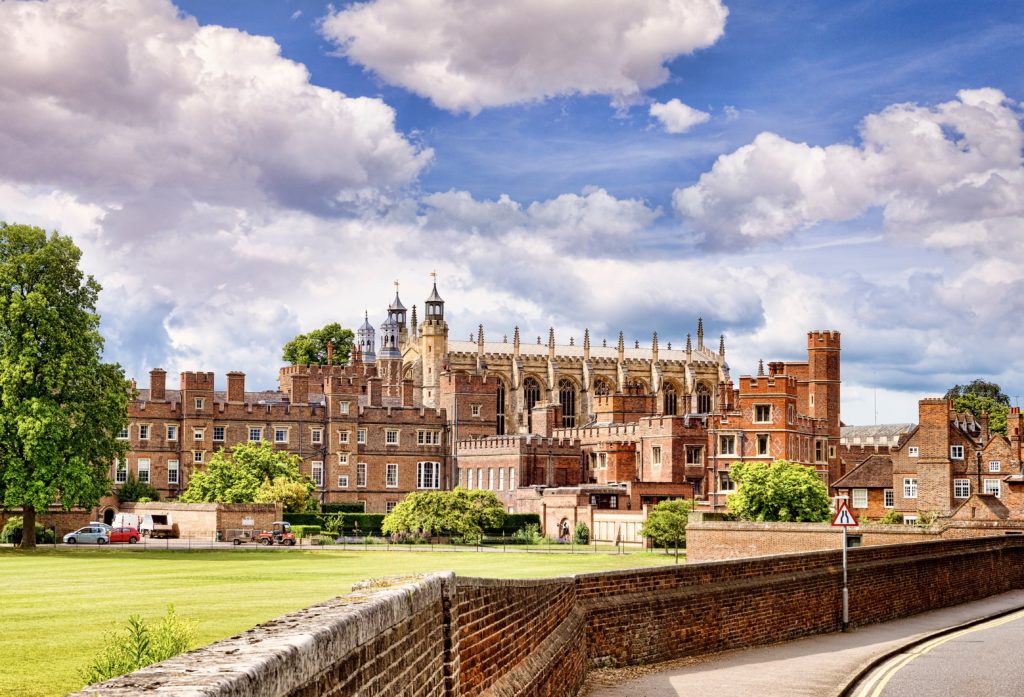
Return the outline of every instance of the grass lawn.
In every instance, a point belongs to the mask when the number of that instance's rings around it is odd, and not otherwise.
[[[88,664],[110,629],[122,626],[132,613],[157,620],[172,602],[179,616],[195,619],[201,645],[229,636],[280,615],[349,591],[353,582],[368,578],[446,570],[469,576],[521,578],[660,565],[673,561],[663,554],[581,555],[522,553],[362,552],[327,550],[140,551],[124,549],[43,549],[27,554],[8,548],[0,550],[0,695],[26,697],[62,695],[81,687],[78,670]]]

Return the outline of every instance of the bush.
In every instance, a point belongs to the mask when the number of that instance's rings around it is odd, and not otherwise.
[[[302,539],[319,535],[321,534],[321,527],[318,525],[292,525],[292,531],[297,539]]]
[[[348,503],[321,504],[320,508],[320,512],[325,514],[336,513],[365,513],[365,502],[350,502]]]
[[[528,524],[536,524],[539,529],[540,523],[540,516],[535,513],[524,513],[522,514],[506,514],[501,526],[497,528],[486,528],[484,531],[486,535],[495,536],[501,536],[502,534],[510,536]]]
[[[918,518],[915,524],[919,527],[930,527],[937,519],[939,514],[935,511],[917,511]]]
[[[582,522],[578,522],[575,526],[573,536],[574,543],[578,545],[585,545],[589,544],[590,538],[590,531],[587,525]]]
[[[120,503],[150,501],[159,501],[159,492],[152,486],[148,483],[139,481],[131,471],[126,475],[126,480],[115,493]]]
[[[126,628],[109,633],[102,648],[89,666],[79,674],[88,686],[123,675],[164,660],[191,649],[196,644],[196,634],[194,622],[177,618],[172,605],[168,605],[167,613],[156,626],[151,626],[136,615],[130,616]]]
[[[20,543],[23,535],[24,520],[22,516],[11,516],[0,532],[0,542],[5,543]],[[45,528],[41,523],[36,523],[35,527],[37,544],[52,544],[55,540],[54,531],[49,528]]]
[[[357,536],[382,535],[381,527],[385,514],[351,513],[285,513],[282,518],[293,525],[313,525],[320,526],[321,530],[333,535],[352,534]]]
[[[903,516],[900,512],[893,510],[889,510],[883,517],[878,520],[879,524],[897,525],[904,523]]]
[[[520,544],[535,545],[540,544],[543,539],[540,534],[540,527],[538,523],[528,523],[522,528],[515,531],[512,535],[512,539]]]

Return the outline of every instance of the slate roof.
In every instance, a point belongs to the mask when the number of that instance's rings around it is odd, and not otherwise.
[[[893,468],[892,459],[889,455],[876,454],[870,456],[843,477],[832,484],[833,488],[893,488]]]

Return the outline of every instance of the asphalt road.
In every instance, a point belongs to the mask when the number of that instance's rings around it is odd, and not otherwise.
[[[1024,654],[1020,651],[1024,641],[1024,610],[940,637],[895,656],[870,674],[853,692],[853,697],[1010,697],[1024,694]]]

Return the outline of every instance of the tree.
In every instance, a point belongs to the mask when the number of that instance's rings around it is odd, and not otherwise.
[[[284,511],[299,513],[306,512],[312,509],[314,503],[311,495],[312,491],[312,482],[295,480],[280,476],[271,481],[265,480],[257,491],[254,499],[254,503],[282,503]]]
[[[504,519],[504,507],[494,492],[487,490],[468,490],[458,487],[452,491],[412,492],[386,516],[382,524],[382,531],[386,534],[421,532],[426,535],[442,533],[461,537],[465,540],[479,540],[484,529],[500,527]]]
[[[109,471],[113,462],[124,455],[126,445],[116,437],[127,422],[127,407],[133,391],[120,366],[101,362],[103,343],[95,307],[101,285],[78,269],[81,253],[69,237],[29,226],[0,223],[0,505],[23,509],[25,521],[22,549],[34,548],[36,512],[58,502],[65,508],[94,506],[110,489]]]
[[[119,503],[134,502],[138,502],[144,499],[152,501],[159,501],[159,492],[147,482],[142,482],[137,479],[133,473],[129,472],[126,477],[125,481],[117,491],[116,493]]]
[[[742,519],[759,521],[800,522],[818,522],[827,520],[830,515],[829,505],[830,501],[826,486],[811,467],[783,460],[777,460],[771,463],[757,462],[736,462],[731,465],[730,478],[737,483],[737,491],[727,498],[728,509]]]
[[[306,489],[307,504],[300,509],[304,511],[311,501],[314,485],[310,479],[301,474],[299,467],[301,460],[299,456],[274,449],[269,442],[261,441],[257,443],[247,443],[237,446],[230,455],[222,448],[213,455],[205,470],[192,473],[188,487],[178,500],[188,503],[254,503],[266,483],[265,494],[281,486],[280,480],[297,483]],[[297,500],[288,495],[292,505],[298,505]]]
[[[1007,418],[1010,401],[1008,396],[1004,394],[998,384],[977,379],[966,385],[956,385],[945,393],[945,398],[953,401],[954,409],[959,412],[967,411],[973,414],[976,418],[980,418],[983,412],[988,414],[990,432],[1006,435],[1007,431]]]
[[[655,542],[653,543],[667,547],[674,544],[677,561],[680,544],[685,546],[686,530],[689,515],[693,507],[692,502],[685,500],[678,499],[662,501],[655,505],[648,513],[648,519],[643,523],[642,534]]]
[[[328,344],[332,344],[332,364],[341,364],[347,361],[351,351],[354,335],[351,330],[342,328],[339,323],[330,323],[322,328],[298,335],[285,344],[283,348],[283,360],[293,365],[300,364],[312,364],[323,365],[327,363]]]

